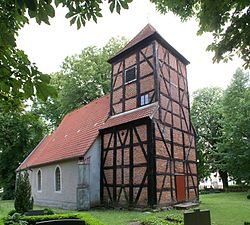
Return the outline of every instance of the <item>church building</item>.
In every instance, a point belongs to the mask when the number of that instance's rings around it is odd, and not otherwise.
[[[128,207],[149,207],[173,205],[177,203],[198,200],[198,180],[196,154],[195,131],[190,120],[190,108],[186,67],[190,62],[168,43],[149,23],[120,51],[108,61],[112,65],[111,87],[110,94],[97,99],[86,105],[67,114],[54,132],[43,139],[19,167],[17,171],[28,170],[35,204],[48,207],[56,207],[72,209],[86,209],[100,205]]]

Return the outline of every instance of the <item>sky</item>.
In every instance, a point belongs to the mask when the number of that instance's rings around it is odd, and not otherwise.
[[[193,19],[187,22],[183,22],[176,16],[171,13],[164,15],[160,14],[149,0],[135,0],[129,6],[129,10],[122,10],[121,15],[109,12],[107,2],[103,6],[103,17],[98,20],[97,24],[93,22],[89,22],[78,31],[76,25],[70,26],[68,19],[65,19],[66,10],[62,8],[57,8],[55,18],[51,19],[51,26],[45,24],[39,25],[33,20],[20,31],[17,40],[17,44],[19,48],[23,49],[31,61],[36,63],[41,72],[48,73],[59,71],[65,57],[80,53],[82,49],[88,46],[93,45],[101,47],[105,45],[111,37],[124,36],[130,40],[148,23],[154,26],[159,33],[178,51],[191,62],[187,67],[189,90],[191,93],[198,89],[205,87],[216,86],[226,88],[237,68],[243,64],[241,60],[237,58],[228,63],[212,64],[213,53],[206,52],[206,48],[212,41],[212,34],[205,34],[201,36],[196,35],[198,28],[198,23]]]

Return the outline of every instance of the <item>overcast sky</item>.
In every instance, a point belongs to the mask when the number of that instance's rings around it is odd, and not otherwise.
[[[35,62],[40,70],[45,73],[49,73],[58,71],[65,57],[75,54],[80,53],[83,48],[91,45],[104,46],[111,37],[122,36],[132,39],[148,22],[154,26],[157,30],[170,44],[190,61],[190,65],[187,66],[189,87],[190,93],[200,88],[208,86],[218,86],[224,88],[228,85],[232,76],[236,69],[243,64],[237,57],[234,61],[228,63],[212,64],[212,58],[213,54],[205,51],[206,47],[212,40],[212,36],[208,34],[197,36],[196,33],[198,29],[198,23],[193,20],[183,23],[179,18],[170,13],[166,15],[162,15],[156,11],[154,5],[147,0],[135,0],[130,6],[129,10],[123,10],[120,16],[116,13],[111,14],[108,9],[107,4],[103,5],[104,11],[104,17],[99,19],[97,24],[93,22],[89,22],[78,31],[75,26],[69,26],[69,20],[65,19],[65,9],[57,9],[55,18],[51,20],[51,25],[39,25],[32,21],[19,32],[19,36],[17,40],[18,47],[24,50],[32,62]]]

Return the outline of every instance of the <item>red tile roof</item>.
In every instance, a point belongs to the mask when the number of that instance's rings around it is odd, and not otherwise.
[[[20,166],[19,166],[18,170],[33,166],[39,165],[74,157],[83,156],[88,150],[94,142],[97,137],[99,133],[99,129],[103,126],[103,124],[108,117],[109,109],[109,95],[93,101],[87,105],[82,107],[67,114],[62,121],[57,129],[53,133],[42,140],[39,144]]]
[[[102,127],[101,129],[103,129],[126,123],[131,121],[135,121],[135,120],[147,117],[151,117],[157,109],[158,106],[157,103],[152,103],[154,104],[147,105],[143,107],[137,108],[133,110],[123,113],[110,117],[105,123]]]
[[[108,119],[109,109],[109,96],[104,96],[82,107],[67,114],[62,121],[57,129],[50,135],[44,138],[24,161],[17,170],[21,170],[27,168],[41,165],[72,158],[83,156],[89,149],[99,135],[99,130],[136,120],[141,118],[150,117],[154,113],[157,108],[157,104],[155,103],[114,116]]]

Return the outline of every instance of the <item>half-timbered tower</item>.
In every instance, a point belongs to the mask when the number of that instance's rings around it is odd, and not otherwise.
[[[184,57],[159,35],[159,33],[149,24],[119,52],[108,61],[112,66],[110,102],[110,112],[109,117],[101,129],[101,168],[100,195],[102,203],[114,205],[139,206],[170,205],[179,202],[198,200],[198,189],[195,138],[195,132],[190,119],[190,110],[186,67],[188,60]]]

